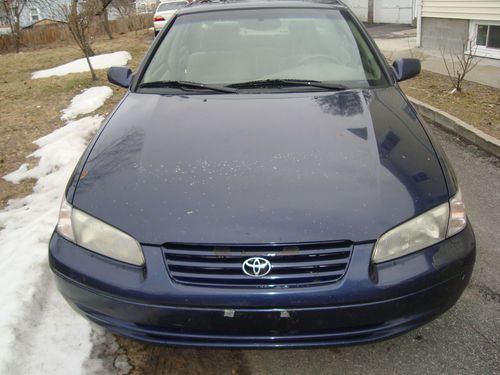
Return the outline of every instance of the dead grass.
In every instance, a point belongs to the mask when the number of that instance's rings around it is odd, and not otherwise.
[[[402,88],[406,94],[431,105],[455,116],[488,134],[500,140],[500,89],[468,81],[464,81],[463,89],[462,93],[450,94],[451,86],[448,76],[426,71],[422,71],[420,75],[413,79],[401,83]]]
[[[81,73],[35,80],[30,79],[31,73],[37,70],[50,68],[82,57],[80,51],[73,45],[26,52],[0,55],[0,125],[0,176],[10,173],[27,161],[25,157],[36,149],[32,142],[64,124],[60,119],[60,112],[69,105],[71,99],[83,89],[98,85],[107,85],[106,74],[103,70],[98,71],[99,82],[92,82],[89,73]],[[117,36],[115,40],[99,39],[94,46],[97,54],[123,50],[129,51],[133,58],[129,64],[133,68],[137,67],[151,41],[152,33],[145,30]],[[22,196],[31,192],[34,182],[27,181],[17,185],[9,183],[0,178],[0,208],[4,207],[8,199]],[[124,92],[120,89],[113,87],[115,94],[98,112],[102,114],[109,112],[119,100]]]

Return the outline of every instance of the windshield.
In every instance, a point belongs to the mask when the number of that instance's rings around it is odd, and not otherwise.
[[[185,6],[186,2],[182,1],[180,2],[173,2],[161,3],[157,9],[157,13],[158,12],[173,10],[181,8],[184,6]]]
[[[144,87],[153,82],[186,82],[225,86],[257,81],[304,80],[342,85],[348,88],[387,86],[387,81],[379,64],[358,28],[347,13],[332,9],[259,9],[255,10],[233,10],[190,14],[178,16],[173,25],[157,49],[144,74],[141,83]]]

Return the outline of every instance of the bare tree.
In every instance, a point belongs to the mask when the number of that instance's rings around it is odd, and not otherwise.
[[[96,11],[96,16],[98,16],[102,15],[103,12],[107,10],[108,7],[113,0],[99,0],[101,1],[97,1]],[[84,3],[89,1],[91,0],[82,0],[79,2]]]
[[[115,10],[122,17],[128,17],[135,14],[136,12],[135,0],[114,0],[110,3],[109,7]]]
[[[113,38],[109,22],[107,5],[105,5],[106,1],[107,0],[101,0],[102,11],[101,18],[103,27],[110,40],[114,39]]]
[[[450,52],[447,54],[445,48],[440,49],[441,54],[448,76],[450,79],[453,86],[451,93],[461,92],[463,82],[468,73],[474,69],[479,62],[476,52],[477,52],[477,48],[471,39],[463,41],[461,45],[461,51],[457,53]]]
[[[74,40],[83,53],[88,63],[91,74],[93,80],[97,80],[97,77],[93,68],[90,58],[95,55],[95,54],[91,46],[92,39],[90,37],[90,29],[91,23],[95,15],[94,2],[86,2],[80,7],[77,0],[71,0],[69,7],[64,7],[63,12],[65,16],[69,30]]]
[[[91,57],[95,55],[95,54],[91,46],[92,42],[91,27],[97,17],[101,17],[111,0],[71,0],[70,6],[62,6],[62,13],[67,22],[68,27],[74,40],[83,53],[88,63],[91,74],[93,80],[98,80],[91,62]]]
[[[129,31],[135,31],[140,28],[139,20],[138,20],[136,4],[134,0],[114,0],[110,3],[109,7],[118,13],[122,19],[126,20],[127,27]]]
[[[48,5],[48,1],[44,0],[0,0],[0,9],[6,18],[9,25],[14,46],[15,46],[16,52],[20,52],[21,40],[21,19],[24,11],[31,8],[35,7],[40,8]]]

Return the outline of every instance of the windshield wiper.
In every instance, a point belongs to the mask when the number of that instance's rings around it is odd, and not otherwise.
[[[324,82],[312,80],[286,79],[269,79],[265,80],[260,80],[237,83],[228,85],[227,87],[234,88],[242,89],[247,88],[253,88],[280,87],[303,86],[319,88],[323,88],[323,89],[339,91],[348,89],[348,87],[344,85],[333,83]]]
[[[142,88],[163,88],[186,89],[196,89],[207,90],[225,93],[236,93],[238,90],[234,88],[231,88],[224,86],[208,85],[203,83],[199,83],[187,81],[154,81],[152,82],[148,82],[142,83],[137,87]]]

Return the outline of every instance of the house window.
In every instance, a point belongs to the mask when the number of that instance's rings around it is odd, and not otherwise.
[[[30,14],[31,20],[32,22],[36,22],[40,20],[39,11],[37,8],[30,8]]]
[[[500,26],[490,25],[477,25],[477,29],[476,46],[484,46],[487,48],[500,48]]]
[[[470,23],[470,27],[469,36],[473,43],[472,50],[476,55],[489,58],[500,59],[500,22],[496,21],[476,21],[472,20]]]

